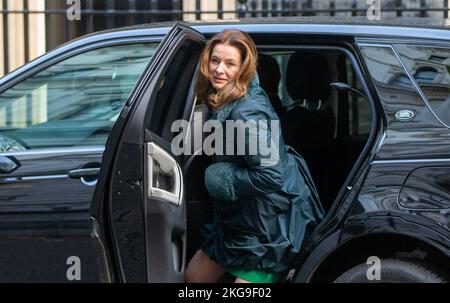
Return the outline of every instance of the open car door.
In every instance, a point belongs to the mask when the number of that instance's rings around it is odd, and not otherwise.
[[[183,194],[183,178],[178,157],[171,152],[171,140],[176,134],[171,133],[171,126],[174,121],[180,119],[189,120],[194,101],[193,92],[194,75],[205,40],[200,33],[178,22],[166,36],[155,53],[144,74],[128,100],[108,139],[104,155],[98,183],[94,197],[92,213],[95,220],[98,224],[99,235],[109,254],[110,266],[116,281],[129,282],[183,282],[186,263],[186,209]]]

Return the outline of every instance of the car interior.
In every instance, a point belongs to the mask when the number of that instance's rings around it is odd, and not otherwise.
[[[338,47],[318,47],[279,49],[259,48],[258,74],[261,86],[266,92],[273,107],[279,116],[285,142],[303,156],[309,167],[325,211],[329,210],[368,140],[371,129],[371,110],[367,99],[348,90],[338,90],[329,84],[336,82],[345,83],[357,90],[363,92],[351,59],[349,53]],[[203,225],[212,221],[213,213],[210,201],[211,199],[204,185],[204,173],[207,166],[214,162],[212,158],[197,150],[192,156],[185,156],[183,163],[184,185],[187,210],[187,262],[202,243],[201,231]],[[208,109],[205,104],[196,104],[190,123],[191,129],[201,129]]]

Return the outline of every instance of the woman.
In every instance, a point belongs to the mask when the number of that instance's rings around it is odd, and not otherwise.
[[[200,101],[207,102],[211,119],[218,120],[224,128],[227,121],[266,122],[266,127],[256,128],[252,126],[240,136],[225,136],[223,146],[231,147],[225,155],[215,155],[215,162],[205,170],[205,184],[209,193],[214,199],[213,206],[215,214],[214,221],[204,227],[204,243],[191,260],[186,271],[186,282],[217,282],[227,272],[236,277],[235,282],[278,282],[283,277],[301,246],[306,230],[315,225],[322,219],[323,212],[316,190],[304,161],[295,151],[283,142],[281,130],[277,127],[279,120],[266,94],[260,86],[256,71],[257,51],[253,41],[246,33],[230,29],[219,33],[209,41],[202,54],[200,61],[200,70],[197,80],[197,96]],[[249,152],[255,142],[251,140],[251,133],[266,142],[277,155],[269,155],[270,162],[257,146],[256,153]],[[235,152],[245,145],[245,154]]]

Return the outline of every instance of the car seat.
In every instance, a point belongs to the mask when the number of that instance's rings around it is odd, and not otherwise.
[[[331,80],[331,75],[327,60],[323,55],[311,52],[297,51],[289,57],[286,74],[286,86],[288,94],[294,103],[282,117],[281,122],[285,135],[286,143],[299,152],[305,159],[310,169],[324,207],[328,207],[331,201],[327,201],[331,178],[331,169],[333,162],[333,149],[336,117],[327,102],[331,92],[330,84]]]
[[[281,79],[280,68],[278,62],[272,56],[265,54],[259,54],[258,57],[257,71],[259,76],[260,84],[261,86],[267,94],[272,105],[275,111],[278,115],[280,117],[285,113],[285,109],[282,104],[281,100],[278,94],[278,87]]]

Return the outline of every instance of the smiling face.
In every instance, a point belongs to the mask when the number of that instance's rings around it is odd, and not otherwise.
[[[241,55],[239,49],[233,46],[227,44],[223,44],[219,43],[212,50],[208,65],[209,77],[211,84],[215,90],[219,90],[225,86],[229,81],[236,79],[239,74],[241,67]]]

